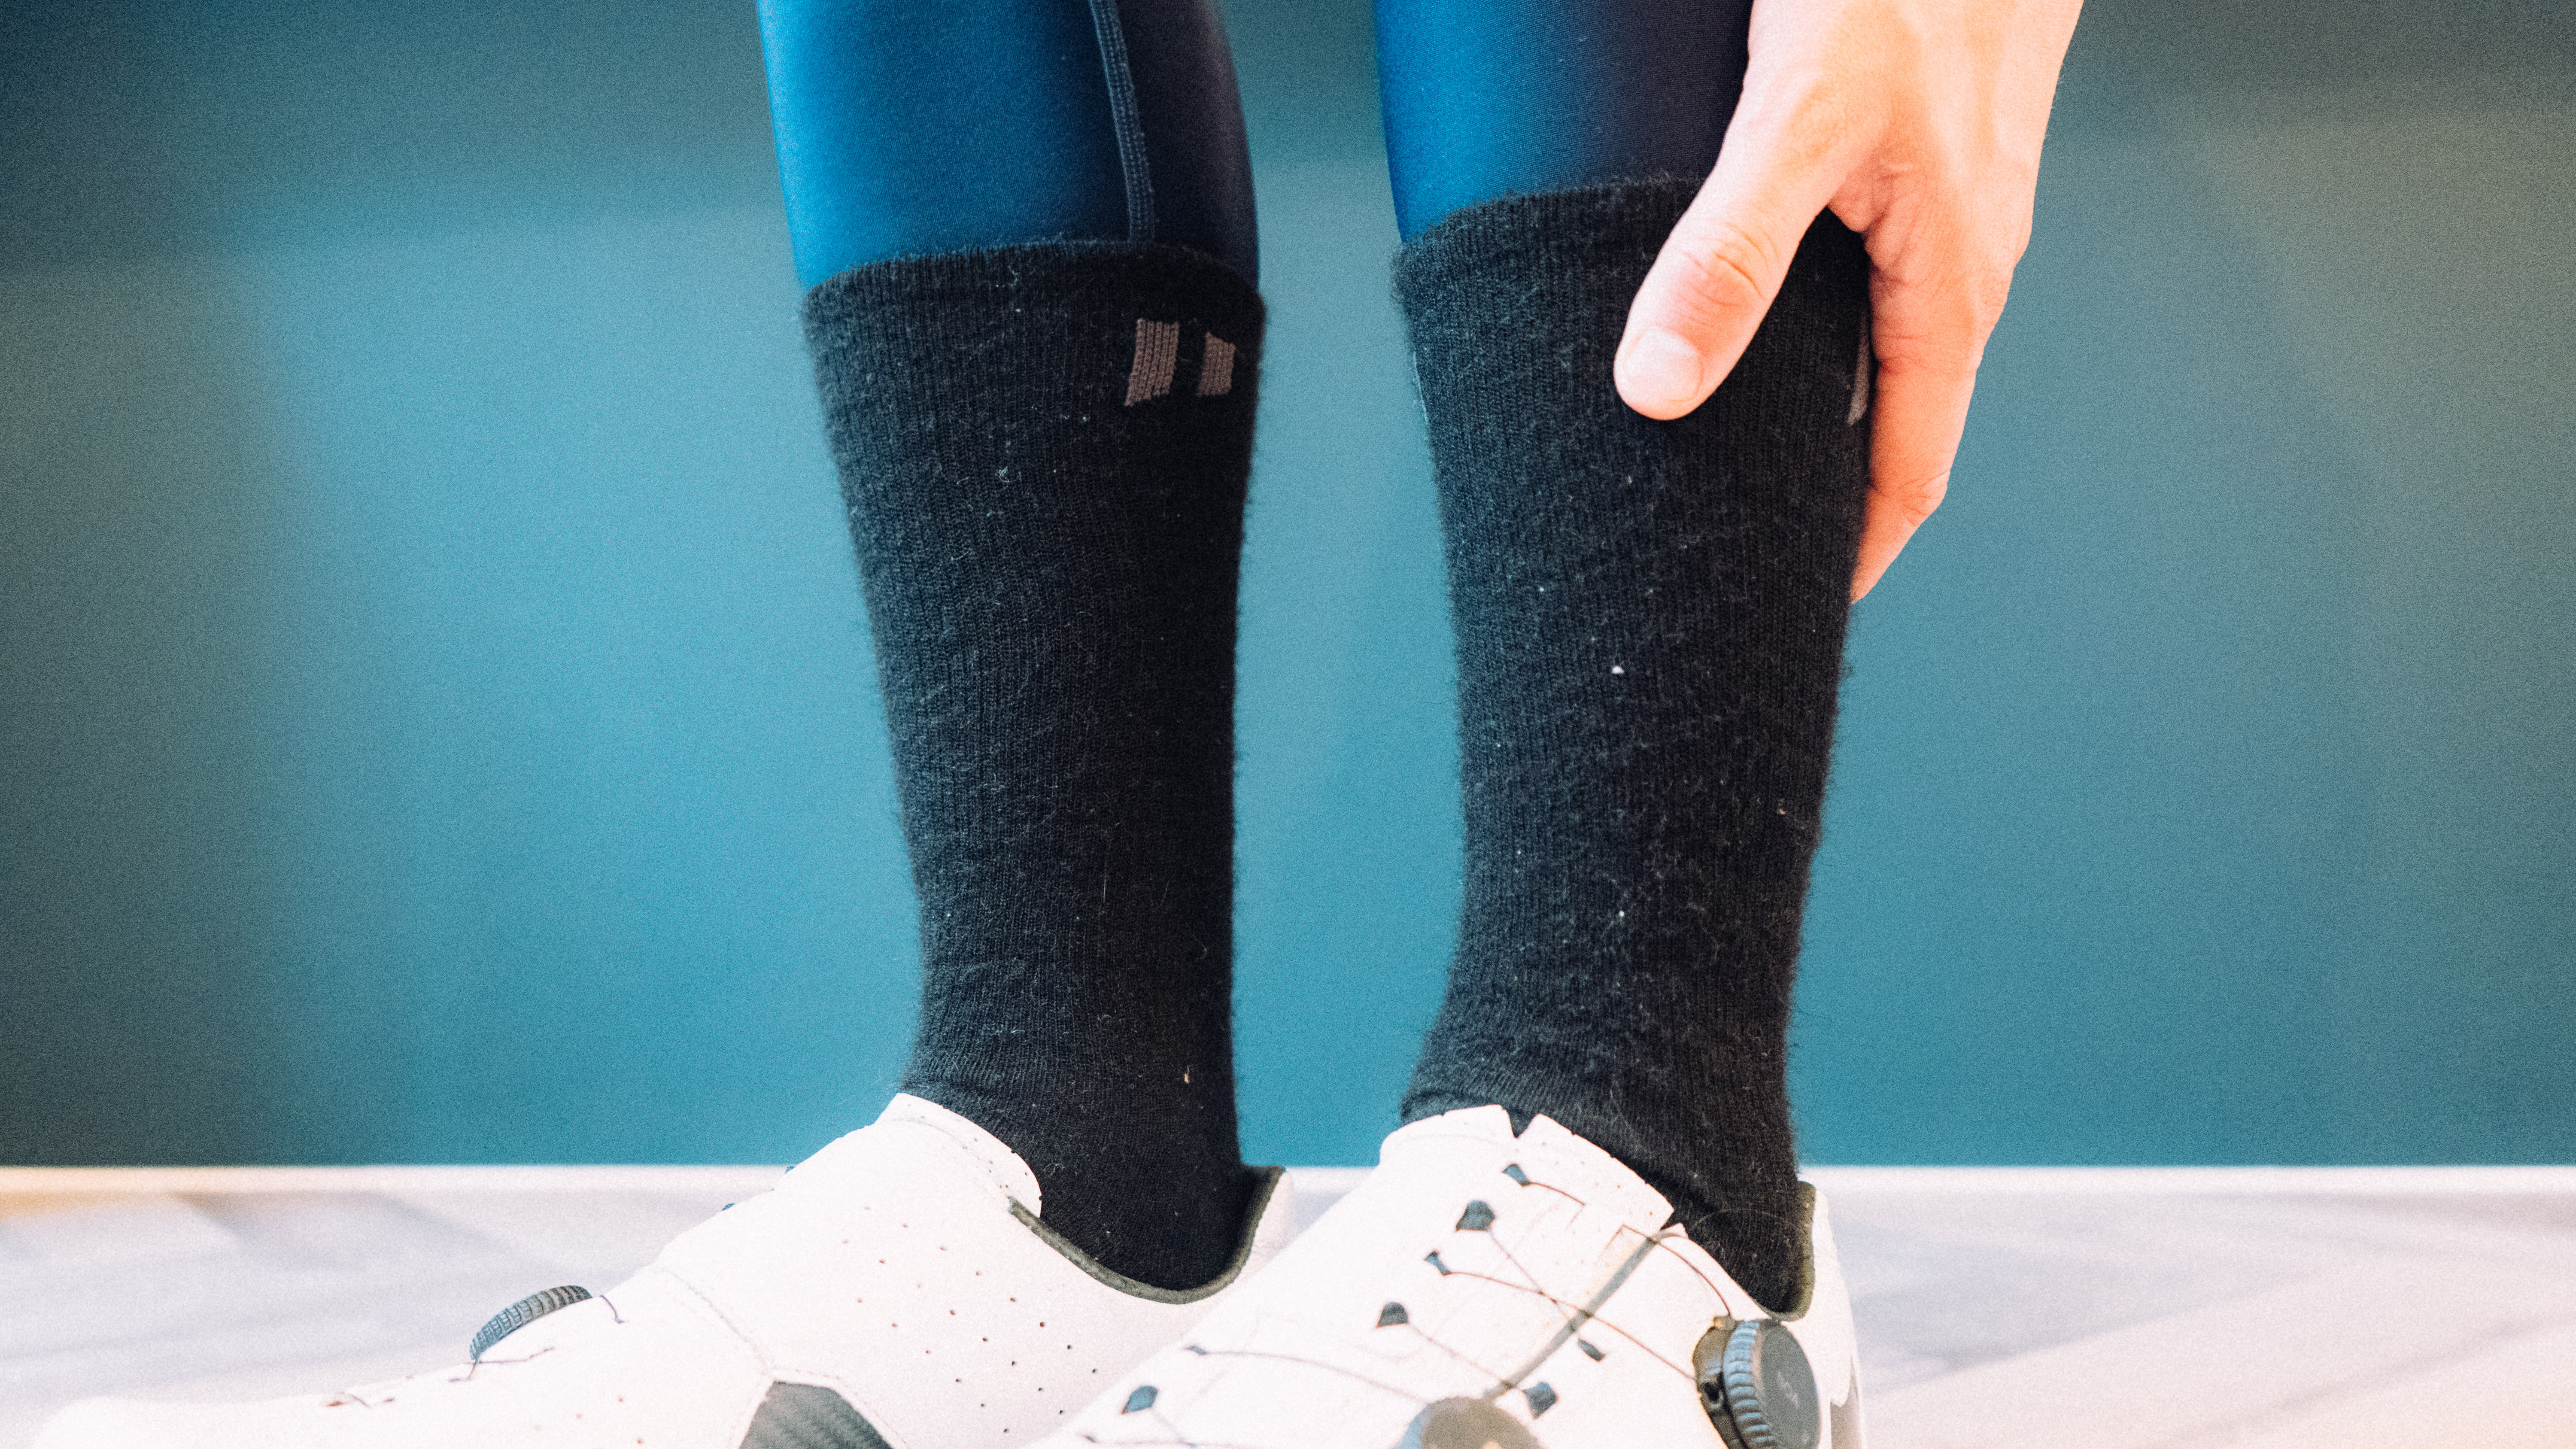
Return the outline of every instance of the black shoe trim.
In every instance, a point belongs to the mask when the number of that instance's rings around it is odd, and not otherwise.
[[[1797,1184],[1803,1251],[1793,1301],[1775,1316],[1785,1323],[1801,1320],[1813,1306],[1816,1284],[1816,1266],[1814,1236],[1814,1221],[1817,1192],[1812,1184],[1802,1180]]]
[[[1104,1266],[1013,1198],[1009,1205],[1012,1215],[1043,1241],[1091,1277],[1125,1294],[1158,1302],[1186,1305],[1216,1294],[1236,1280],[1247,1265],[1258,1228],[1285,1175],[1282,1167],[1249,1168],[1256,1176],[1235,1249],[1225,1269],[1207,1283],[1193,1288],[1173,1290],[1142,1282]]]
[[[891,1449],[884,1437],[838,1393],[828,1387],[774,1381],[750,1423],[739,1449]]]

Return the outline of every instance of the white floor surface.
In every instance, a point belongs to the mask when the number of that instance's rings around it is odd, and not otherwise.
[[[2576,1449],[2576,1169],[1844,1169],[1813,1173],[1832,1197],[1861,1326],[1876,1449],[2127,1449],[2454,1444],[2490,1449]],[[775,1168],[0,1169],[0,1449],[21,1449],[54,1407],[94,1392],[176,1399],[240,1399],[353,1384],[460,1360],[468,1336],[499,1306],[546,1285],[613,1283],[685,1226],[776,1178]],[[1361,1174],[1315,1168],[1298,1174],[1307,1220]]]

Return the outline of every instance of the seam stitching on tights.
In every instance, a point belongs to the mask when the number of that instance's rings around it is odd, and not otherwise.
[[[1130,242],[1149,242],[1154,239],[1155,223],[1151,181],[1135,89],[1116,0],[1089,0],[1106,82],[1124,184]]]

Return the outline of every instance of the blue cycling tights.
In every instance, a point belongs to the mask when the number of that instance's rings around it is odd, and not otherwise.
[[[760,0],[775,129],[799,274],[808,287],[854,265],[893,257],[1044,240],[1155,240],[1193,247],[1258,280],[1254,209],[1243,123],[1229,52],[1212,0],[995,0],[954,6],[907,0]],[[1503,196],[1623,178],[1704,175],[1713,164],[1743,81],[1750,0],[1376,0],[1379,69],[1398,228],[1407,239],[1451,211]]]

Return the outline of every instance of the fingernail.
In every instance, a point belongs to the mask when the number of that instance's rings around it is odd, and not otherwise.
[[[1685,407],[1697,401],[1701,372],[1701,354],[1680,336],[1663,329],[1646,329],[1635,335],[1620,363],[1622,389],[1641,402],[1655,403],[1674,408]]]

